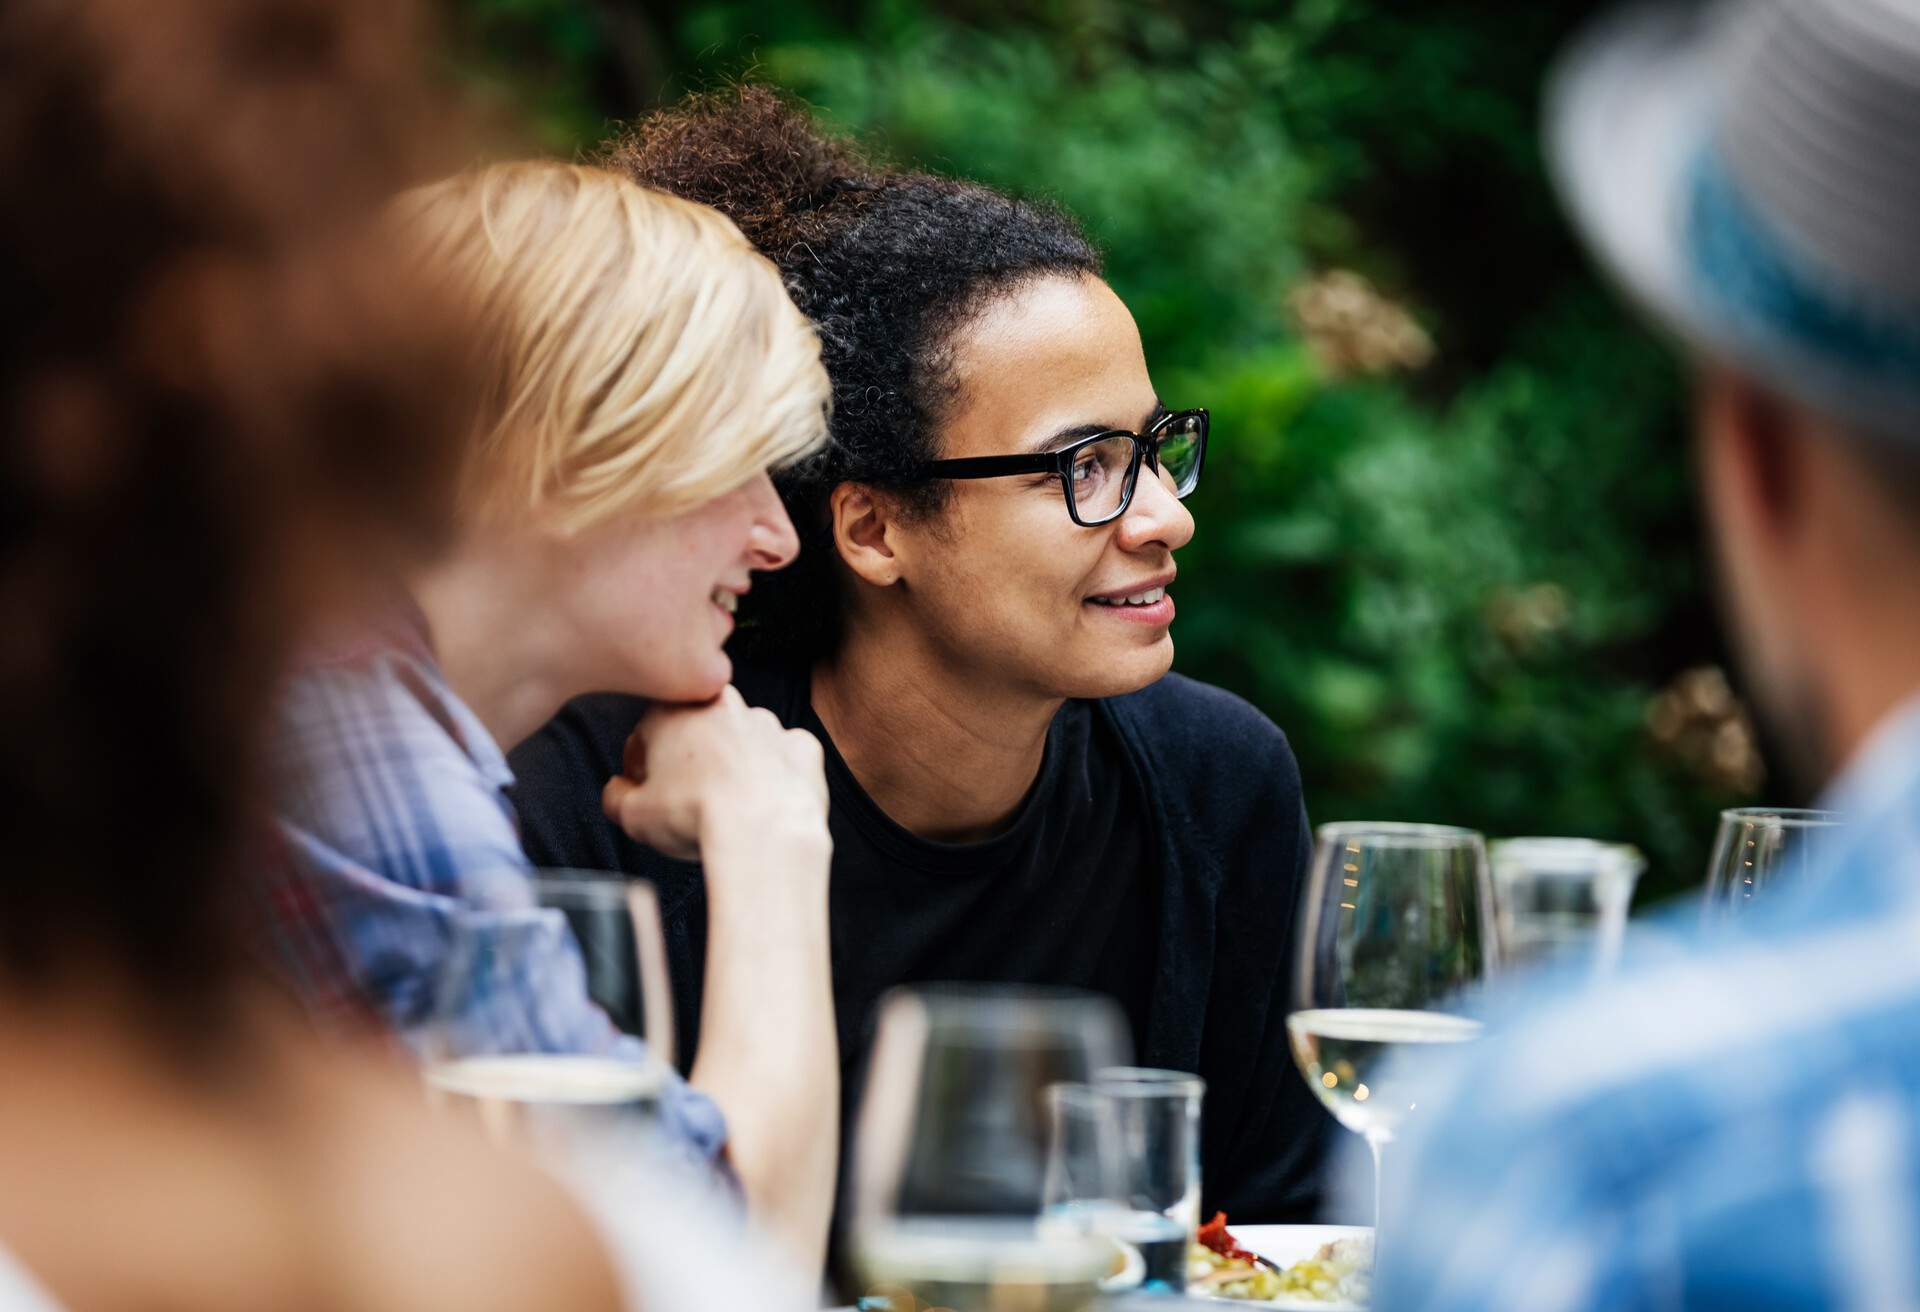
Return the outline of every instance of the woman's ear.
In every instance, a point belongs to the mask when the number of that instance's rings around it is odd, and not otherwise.
[[[896,553],[897,523],[892,504],[868,487],[854,483],[842,483],[831,492],[829,505],[831,530],[837,551],[852,571],[866,583],[879,587],[891,586],[900,579],[901,561]]]

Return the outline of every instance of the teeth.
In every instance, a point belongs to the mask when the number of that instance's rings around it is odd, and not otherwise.
[[[1166,588],[1156,587],[1115,600],[1106,598],[1094,598],[1095,603],[1112,606],[1126,605],[1135,606],[1143,606],[1155,603],[1165,596]]]
[[[738,600],[737,595],[723,588],[716,587],[712,594],[712,599],[716,605],[730,614],[736,613]]]

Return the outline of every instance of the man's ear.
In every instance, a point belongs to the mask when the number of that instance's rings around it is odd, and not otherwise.
[[[898,541],[898,523],[891,502],[864,485],[843,482],[831,492],[829,504],[830,525],[837,552],[857,577],[876,587],[891,586],[900,580],[902,563],[896,552]]]
[[[1805,500],[1806,457],[1804,427],[1796,407],[1729,368],[1715,368],[1702,380],[1699,424],[1705,448],[1704,476],[1710,481],[1709,494],[1736,498],[1742,517],[1775,541],[1793,537],[1799,531]]]

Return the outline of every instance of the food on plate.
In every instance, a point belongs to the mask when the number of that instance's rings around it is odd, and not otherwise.
[[[1254,1254],[1240,1246],[1227,1231],[1225,1214],[1217,1211],[1212,1219],[1198,1229],[1189,1251],[1188,1291],[1221,1297],[1265,1301],[1271,1300],[1281,1289],[1280,1274],[1269,1264],[1263,1264]]]
[[[1323,1245],[1310,1256],[1282,1270],[1241,1246],[1226,1229],[1225,1213],[1218,1213],[1198,1231],[1190,1251],[1189,1292],[1224,1298],[1270,1302],[1363,1305],[1368,1301],[1372,1251],[1371,1235],[1343,1238]]]
[[[1373,1244],[1370,1235],[1339,1239],[1323,1245],[1311,1256],[1293,1264],[1281,1274],[1281,1293],[1288,1298],[1341,1304],[1364,1305],[1368,1302]]]

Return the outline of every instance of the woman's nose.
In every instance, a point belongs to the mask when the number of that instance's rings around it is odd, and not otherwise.
[[[776,570],[792,562],[798,554],[799,546],[798,536],[784,505],[767,474],[761,473],[750,486],[754,504],[754,519],[749,541],[749,552],[753,559],[752,568],[758,570]]]
[[[1191,540],[1194,530],[1193,517],[1176,495],[1170,477],[1162,471],[1143,466],[1140,472],[1133,500],[1119,522],[1117,533],[1124,549],[1135,550],[1157,543],[1171,550],[1180,548]]]

